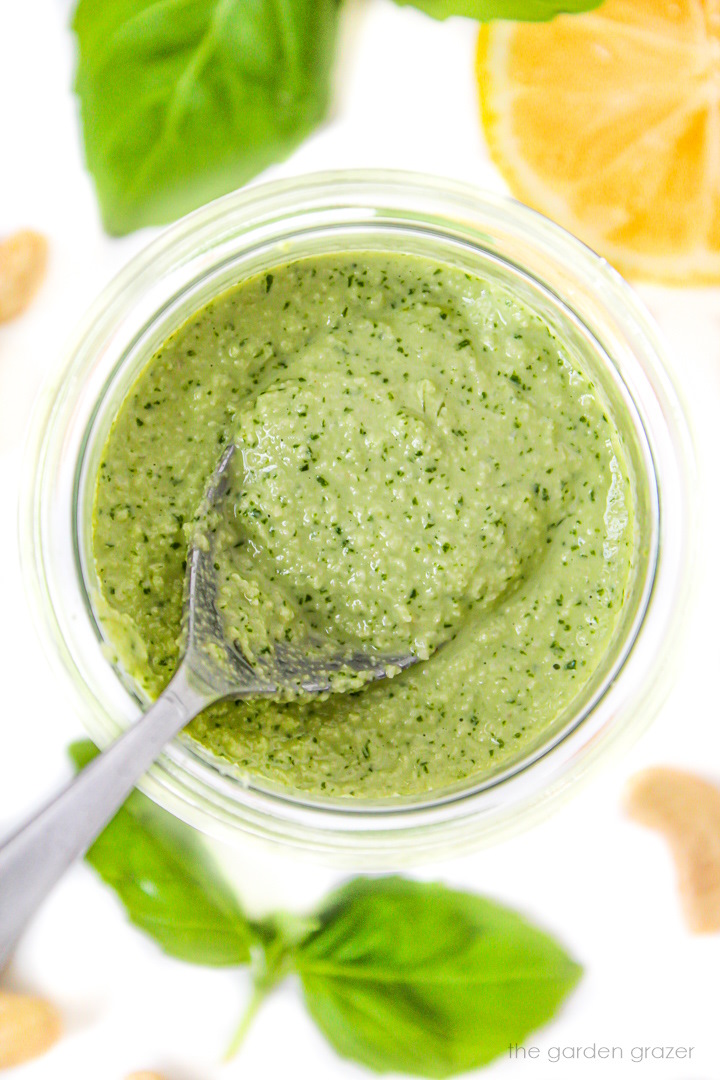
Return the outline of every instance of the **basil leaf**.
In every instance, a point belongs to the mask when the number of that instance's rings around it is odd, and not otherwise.
[[[323,117],[328,103],[338,12],[335,0],[80,0],[72,23],[80,46],[75,86],[79,98],[87,164],[94,178],[106,230],[119,235],[146,225],[164,223],[236,187],[272,163],[286,156]]]
[[[307,1006],[315,1021],[338,1052],[378,1071],[395,1071],[440,1078],[484,1065],[550,1019],[579,978],[582,971],[550,937],[530,925],[519,915],[480,897],[451,890],[443,886],[390,877],[376,880],[356,879],[338,892],[320,915],[321,927],[296,946],[292,962],[302,981]]]
[[[157,807],[139,792],[134,791],[84,857],[104,881],[114,890],[123,904],[131,922],[154,939],[165,953],[187,962],[211,966],[228,966],[246,963],[250,959],[251,930],[233,895],[202,851],[191,829]],[[85,740],[72,744],[68,753],[78,769],[82,768],[98,753],[91,742]]]
[[[483,22],[494,20],[537,21],[547,21],[562,13],[577,13],[591,10],[599,6],[602,0],[394,0],[401,6],[414,6],[436,19],[443,20],[451,16],[463,16]]]

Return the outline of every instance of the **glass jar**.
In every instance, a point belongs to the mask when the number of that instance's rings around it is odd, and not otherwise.
[[[522,205],[446,181],[400,173],[338,171],[248,188],[205,206],[167,230],[121,272],[93,306],[70,345],[67,359],[36,408],[21,515],[21,549],[29,592],[52,658],[73,690],[83,722],[94,741],[104,747],[135,719],[143,705],[134,687],[108,662],[91,601],[96,584],[91,548],[92,489],[102,448],[119,405],[149,356],[188,316],[230,285],[292,259],[329,252],[387,250],[426,256],[501,282],[552,325],[598,385],[623,439],[636,490],[637,543],[633,582],[609,650],[588,686],[534,747],[495,775],[473,779],[427,796],[373,801],[319,799],[237,775],[182,737],[175,740],[140,784],[145,793],[187,822],[226,841],[255,837],[319,854],[324,860],[366,867],[402,864],[484,843],[536,819],[654,716],[665,691],[687,591],[694,463],[683,413],[667,370],[656,329],[634,293],[607,263],[551,222]]]

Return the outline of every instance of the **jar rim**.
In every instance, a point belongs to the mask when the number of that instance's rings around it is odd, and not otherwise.
[[[665,670],[670,638],[667,626],[679,633],[681,608],[688,595],[694,456],[684,412],[652,320],[633,291],[603,259],[542,215],[514,201],[454,181],[396,171],[364,170],[327,172],[251,186],[200,208],[163,232],[126,265],[92,305],[70,345],[65,362],[44,389],[34,412],[26,457],[20,521],[23,575],[46,648],[85,705],[83,722],[102,745],[120,730],[84,679],[67,630],[53,559],[63,528],[77,529],[77,518],[67,500],[69,467],[73,469],[72,489],[77,499],[79,463],[86,447],[88,424],[76,449],[81,456],[68,464],[67,428],[77,417],[78,401],[97,392],[96,409],[109,378],[101,363],[114,356],[130,310],[152,306],[159,281],[172,288],[189,269],[200,274],[226,245],[270,240],[299,215],[333,213],[333,222],[350,221],[352,209],[368,223],[390,212],[408,222],[419,218],[433,227],[450,226],[462,237],[502,238],[511,258],[532,253],[535,275],[552,269],[554,289],[570,291],[574,311],[580,303],[593,304],[593,318],[613,320],[612,332],[638,359],[631,393],[650,445],[654,481],[659,485],[656,564],[621,662],[602,691],[574,721],[525,760],[461,790],[396,801],[355,802],[323,800],[231,778],[179,741],[172,744],[140,785],[157,802],[199,828],[226,838],[249,834],[331,857],[350,855],[353,866],[413,852],[419,857],[495,838],[548,808],[632,729],[637,733],[644,724],[627,714],[651,681]],[[606,691],[617,688],[644,637],[642,668],[622,709],[624,723],[606,715],[601,723],[590,723]],[[647,723],[653,711],[646,702],[642,715]],[[645,633],[651,617],[656,633]]]

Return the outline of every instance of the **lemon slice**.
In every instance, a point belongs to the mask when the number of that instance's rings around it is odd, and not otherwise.
[[[720,0],[609,0],[589,14],[561,16],[546,24],[491,23],[481,29],[476,58],[483,124],[491,155],[516,197],[548,215],[597,250],[628,276],[677,283],[720,282]]]

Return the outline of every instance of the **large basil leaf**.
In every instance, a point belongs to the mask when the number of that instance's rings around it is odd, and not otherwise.
[[[602,0],[394,0],[400,6],[414,6],[437,19],[445,19],[451,16],[463,16],[483,22],[494,20],[536,21],[547,21],[562,13],[577,13],[591,10],[599,6]]]
[[[246,963],[250,958],[251,930],[233,895],[202,851],[192,831],[136,791],[128,799],[86,854],[86,859],[100,876],[117,894],[134,924],[153,938],[167,954],[188,962],[212,966],[227,966]],[[85,740],[72,744],[68,751],[77,768],[83,768],[97,753],[91,742]]]
[[[303,984],[307,1006],[320,1028],[339,1053],[379,1071],[395,1071],[440,1078],[484,1065],[550,1019],[579,978],[582,971],[552,939],[515,913],[479,897],[442,887],[391,877],[378,879],[356,879],[338,892],[320,915],[321,927],[296,946],[293,962]]]
[[[80,103],[87,164],[94,177],[105,227],[110,233],[121,234],[146,225],[164,223],[236,187],[273,162],[285,157],[323,117],[328,103],[338,8],[337,0],[80,0],[73,20],[79,48],[76,88]]]

